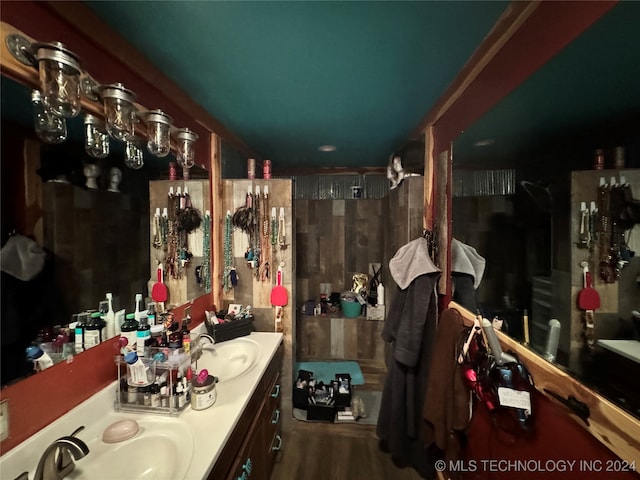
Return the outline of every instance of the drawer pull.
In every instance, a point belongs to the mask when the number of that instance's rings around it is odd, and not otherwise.
[[[279,396],[280,390],[280,386],[281,385],[277,384],[275,386],[275,392],[273,392],[271,393],[271,397],[276,398]]]
[[[242,476],[238,478],[244,479],[249,478],[249,475],[251,475],[251,467],[252,469],[251,457],[249,457],[242,467],[242,470],[244,470],[244,472],[242,472]]]
[[[274,424],[278,423],[280,415],[280,411],[279,409],[275,409],[273,413],[271,423]]]
[[[277,451],[281,450],[283,442],[282,437],[278,434],[276,434],[273,441],[278,440],[278,444],[279,445],[275,446],[273,444],[272,442],[272,451]]]

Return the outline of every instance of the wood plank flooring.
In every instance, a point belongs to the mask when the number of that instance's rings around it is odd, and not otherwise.
[[[270,480],[417,480],[422,478],[415,470],[408,468],[400,469],[393,464],[390,455],[380,450],[375,432],[375,426],[312,423],[296,421],[293,431],[284,434],[284,448],[276,462]]]
[[[283,432],[283,449],[277,458],[270,480],[418,480],[422,478],[414,469],[396,467],[389,454],[380,450],[375,425],[338,424],[306,422],[293,419],[290,428]],[[364,362],[360,362],[366,384],[357,386],[355,390],[382,390],[384,379],[384,368]]]

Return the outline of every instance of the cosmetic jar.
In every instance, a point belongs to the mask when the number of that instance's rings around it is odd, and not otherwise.
[[[218,379],[212,375],[208,375],[206,379],[203,383],[198,383],[196,378],[192,381],[191,400],[191,406],[193,410],[203,410],[208,408],[215,403],[217,395],[215,388]]]

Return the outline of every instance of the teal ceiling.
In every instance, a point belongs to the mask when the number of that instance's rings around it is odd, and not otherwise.
[[[640,1],[626,1],[618,4],[585,32],[463,133],[454,144],[454,166],[468,168],[480,165],[484,168],[511,166],[529,160],[528,154],[548,144],[552,144],[588,131],[596,143],[600,132],[623,123],[631,126],[634,137],[640,140]],[[640,152],[635,152],[635,160],[640,167]],[[491,145],[475,146],[477,142],[487,142]],[[625,136],[629,130],[618,129]],[[619,138],[620,144],[624,146],[624,138]]]
[[[390,154],[403,145],[428,111],[455,77],[507,6],[508,2],[462,1],[299,2],[189,1],[110,1],[106,2],[86,2],[89,7],[210,113],[252,148],[277,166],[316,167],[385,166]],[[328,153],[318,152],[318,147],[326,144],[335,145],[338,150]]]

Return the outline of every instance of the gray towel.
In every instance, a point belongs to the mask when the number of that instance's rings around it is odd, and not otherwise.
[[[14,235],[8,239],[5,245],[0,251],[0,269],[10,275],[22,281],[29,281],[36,277],[42,271],[45,262],[46,254],[42,248],[34,241],[27,237],[20,235]]]
[[[428,246],[428,242],[423,236],[411,241],[399,249],[389,263],[389,269],[392,276],[397,285],[403,290],[407,288],[416,277],[424,274],[440,272],[441,270],[434,265],[429,254]]]
[[[472,247],[452,237],[451,246],[451,266],[452,272],[468,274],[472,276],[474,280],[474,289],[477,289],[481,282],[485,270],[486,260]]]

